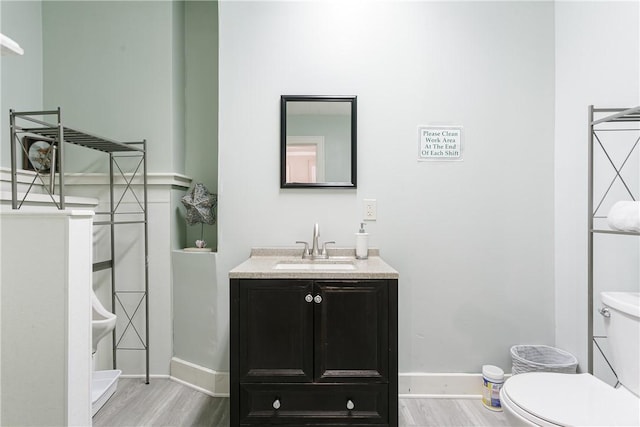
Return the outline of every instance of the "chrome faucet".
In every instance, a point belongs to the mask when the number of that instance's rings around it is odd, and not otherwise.
[[[317,222],[314,226],[313,233],[313,237],[311,253],[312,258],[318,258],[320,254],[318,246],[319,244],[318,240],[319,238],[319,225]]]
[[[316,259],[325,259],[329,258],[327,251],[327,244],[334,244],[336,241],[330,241],[324,242],[320,251],[319,236],[319,225],[317,222],[314,226],[313,235],[312,246],[310,249],[308,243],[304,241],[297,241],[295,243],[304,244],[302,258],[315,260]]]

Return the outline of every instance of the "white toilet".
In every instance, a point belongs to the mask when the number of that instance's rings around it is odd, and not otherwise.
[[[115,327],[116,323],[116,315],[106,310],[92,290],[92,355],[96,352],[99,341],[112,331]]]
[[[610,347],[610,361],[616,372],[621,386],[614,388],[589,374],[568,374],[535,372],[515,375],[506,381],[500,392],[500,400],[510,425],[517,426],[640,426],[640,292],[602,292],[600,298],[611,316],[605,319],[605,327]]]
[[[110,370],[96,371],[94,354],[97,350],[97,344],[115,328],[117,318],[116,315],[108,311],[100,302],[92,290],[92,356],[94,359],[92,362],[93,366],[92,379],[92,415],[96,414],[98,410],[102,407],[115,391],[117,387],[117,382],[121,372],[120,370]]]

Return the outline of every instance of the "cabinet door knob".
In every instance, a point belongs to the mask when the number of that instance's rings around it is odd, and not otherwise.
[[[311,294],[307,294],[305,297],[305,301],[308,303],[311,303],[313,300],[313,296]]]
[[[280,400],[276,398],[273,402],[272,407],[273,405],[273,408],[277,410],[279,409],[281,405]]]
[[[315,296],[313,300],[314,300],[314,302],[318,304],[322,302],[322,298],[319,294]]]
[[[349,399],[346,404],[346,408],[349,410],[353,410],[355,407],[355,405],[353,401]]]

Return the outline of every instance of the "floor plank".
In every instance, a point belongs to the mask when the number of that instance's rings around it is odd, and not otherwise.
[[[147,386],[142,379],[122,378],[119,382],[117,391],[99,412],[93,417],[93,426],[98,427],[169,426],[202,426],[225,427],[229,426],[229,399],[211,397],[174,381],[166,379],[152,379]],[[485,408],[479,399],[439,399],[405,398],[399,400],[399,425],[403,427],[453,427],[476,426],[508,426],[504,413],[491,411]]]
[[[504,413],[492,411],[484,407],[479,399],[440,399],[407,398],[399,400],[399,425],[409,427],[431,427],[494,426],[509,426]]]
[[[119,382],[116,392],[100,411],[93,417],[93,426],[98,427],[164,426],[229,426],[229,404],[228,399],[211,397],[176,382],[165,379],[153,379],[146,385],[142,379],[122,378]]]

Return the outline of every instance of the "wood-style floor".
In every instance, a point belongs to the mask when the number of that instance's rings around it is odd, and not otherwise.
[[[229,398],[214,398],[169,379],[151,379],[149,384],[145,384],[143,379],[121,378],[115,393],[93,418],[93,427],[167,426],[229,426]]]
[[[495,412],[485,408],[480,399],[432,399],[408,398],[399,400],[399,426],[440,427],[487,426],[509,426],[505,414],[501,412]]]
[[[93,417],[93,425],[97,427],[166,426],[204,426],[225,427],[229,426],[229,398],[213,398],[169,379],[152,379],[148,385],[140,379],[123,378],[119,380],[117,391],[100,411]],[[399,400],[399,425],[410,427],[508,426],[505,416],[502,412],[494,412],[484,408],[480,400],[470,399],[425,399],[409,398]]]

